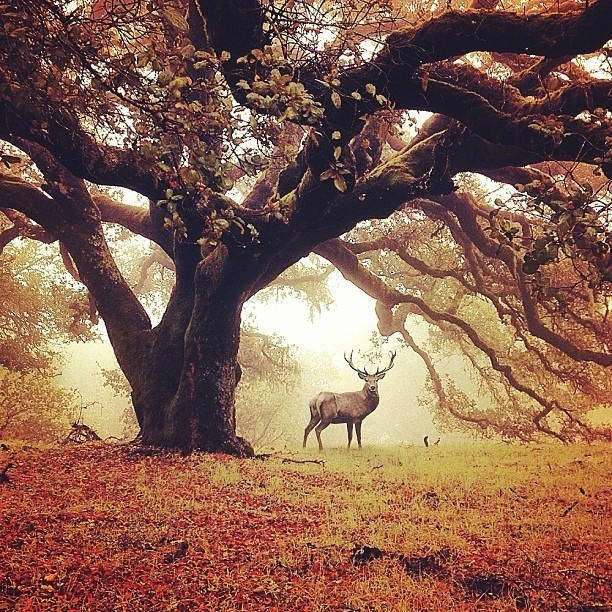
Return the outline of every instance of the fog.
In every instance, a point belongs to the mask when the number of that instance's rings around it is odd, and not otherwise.
[[[302,300],[292,297],[262,302],[256,299],[246,304],[243,316],[262,333],[281,335],[289,345],[302,370],[299,389],[280,390],[268,399],[275,404],[300,401],[302,406],[281,405],[291,415],[291,419],[283,419],[287,440],[300,444],[305,424],[309,418],[308,402],[311,397],[323,390],[341,392],[361,389],[362,382],[344,361],[343,354],[354,350],[356,363],[368,365],[360,356],[373,350],[372,336],[377,335],[374,301],[334,271],[327,281],[334,300],[330,307],[319,312]],[[428,412],[418,404],[417,398],[425,382],[426,370],[419,358],[408,348],[402,347],[395,335],[383,347],[383,361],[387,359],[387,351],[398,350],[395,366],[379,384],[380,404],[376,411],[363,424],[363,444],[409,444],[422,443],[423,435],[438,436]],[[83,412],[83,419],[102,436],[121,436],[123,432],[122,414],[130,404],[128,398],[118,397],[105,385],[100,369],[117,367],[109,341],[105,340],[84,344],[73,343],[66,352],[61,381],[63,385],[79,390],[84,405],[93,404]],[[346,445],[346,429],[344,425],[331,425],[323,435],[324,443],[328,446]],[[422,329],[415,328],[410,331],[418,338],[423,334]],[[314,434],[309,444],[315,445]],[[105,337],[104,329],[101,323],[101,334]]]

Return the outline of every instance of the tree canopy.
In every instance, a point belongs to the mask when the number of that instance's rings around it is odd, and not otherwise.
[[[425,362],[439,415],[487,432],[528,440],[540,432],[563,440],[599,434],[583,417],[592,406],[609,401],[610,332],[612,131],[610,46],[612,3],[608,1],[453,1],[213,0],[102,0],[5,2],[0,57],[0,137],[6,143],[0,180],[0,205],[8,221],[0,245],[20,236],[59,243],[67,267],[89,290],[92,316],[99,311],[128,382],[144,443],[251,455],[252,447],[236,434],[234,395],[242,371],[237,363],[242,305],[305,256],[316,252],[376,300],[381,334],[398,334]],[[104,237],[106,224],[117,224],[155,244],[152,256],[175,270],[176,280],[160,323],[154,326],[117,264]],[[504,408],[500,413],[475,405],[455,382],[439,374],[433,354],[458,354]],[[426,347],[417,344],[404,323],[417,316],[433,329]],[[129,204],[110,186],[143,195],[148,205]]]

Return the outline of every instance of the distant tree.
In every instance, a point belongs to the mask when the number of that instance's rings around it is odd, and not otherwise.
[[[58,385],[55,379],[60,361],[58,345],[67,340],[90,340],[93,336],[86,293],[75,282],[71,287],[59,257],[52,258],[49,248],[39,243],[47,241],[44,230],[11,211],[12,226],[6,217],[0,214],[0,239],[12,230],[15,235],[10,242],[19,236],[31,237],[35,235],[38,241],[25,243],[16,248],[7,242],[0,253],[0,355],[0,438],[24,439],[49,442],[55,440],[65,431],[76,402],[74,393]]]
[[[40,371],[52,368],[59,344],[68,340],[88,340],[93,337],[87,297],[82,287],[70,282],[58,256],[54,258],[49,248],[33,241],[29,241],[16,248],[11,245],[0,252],[0,349],[0,364],[11,370],[25,372]],[[8,221],[0,212],[0,236],[11,229],[2,230],[3,225],[9,225]],[[42,228],[36,227],[37,233]]]
[[[236,434],[235,389],[241,373],[237,363],[242,305],[310,251],[320,253],[365,291],[379,298],[382,333],[401,331],[403,306],[445,329],[460,330],[512,387],[540,402],[509,377],[518,361],[505,363],[473,327],[481,323],[456,314],[460,291],[491,302],[503,320],[515,318],[508,331],[550,361],[553,379],[570,358],[595,377],[612,362],[608,341],[597,330],[606,329],[611,275],[608,178],[612,177],[609,61],[607,43],[612,33],[612,4],[607,0],[498,3],[494,0],[474,0],[469,9],[462,3],[375,1],[217,1],[102,0],[86,2],[16,0],[5,9],[0,55],[0,137],[13,146],[3,160],[11,167],[17,154],[33,160],[42,176],[31,179],[17,169],[0,177],[3,209],[17,211],[62,245],[66,263],[86,286],[103,319],[120,366],[128,380],[144,443],[252,455],[251,445]],[[337,239],[362,221],[388,217],[400,210],[394,222],[417,228],[424,217],[441,225],[430,233],[430,245],[457,257],[441,263],[423,254],[423,264],[409,263],[419,274],[429,276],[433,303],[439,302],[435,281],[444,275],[450,305],[433,307],[417,287],[387,285],[356,257],[368,247]],[[155,327],[116,265],[105,239],[102,222],[115,223],[158,244],[176,269],[176,282],[160,323]],[[478,202],[470,181],[459,178],[465,173],[481,173],[526,195],[516,204]],[[553,429],[552,417],[571,421],[572,431],[584,430],[567,404],[550,403],[531,418],[537,430],[565,439],[564,429]],[[97,187],[105,185],[131,189],[151,201],[148,208],[123,204]],[[409,110],[435,113],[414,133],[402,134]],[[479,414],[471,410],[461,414],[484,424]],[[456,409],[454,400],[439,402],[444,410]],[[457,245],[438,244],[441,233]]]
[[[0,439],[11,439],[49,442],[58,441],[69,430],[70,418],[76,410],[76,397],[74,393],[57,385],[47,374],[36,372],[27,373],[11,371],[0,365]]]
[[[546,264],[545,286],[527,286],[525,299],[507,268],[493,257],[466,247],[460,226],[450,218],[432,219],[415,210],[407,209],[383,224],[376,223],[349,233],[347,241],[332,244],[335,253],[345,251],[347,260],[360,261],[352,267],[344,264],[345,274],[376,299],[379,330],[384,336],[400,334],[405,345],[420,356],[426,367],[429,380],[422,402],[433,412],[439,424],[487,435],[498,434],[509,439],[531,440],[540,432],[566,440],[604,436],[589,425],[588,413],[596,407],[610,406],[612,383],[601,365],[586,361],[578,367],[575,360],[552,343],[546,342],[530,329],[530,313],[525,310],[535,304],[546,309],[557,334],[556,342],[570,340],[604,348],[611,340],[605,309],[592,311],[587,286],[580,292],[570,292],[560,307],[559,299],[565,288],[568,261]],[[419,320],[425,322],[428,335],[426,342],[418,342],[411,330]],[[512,262],[525,250],[519,246],[503,246],[501,252]]]

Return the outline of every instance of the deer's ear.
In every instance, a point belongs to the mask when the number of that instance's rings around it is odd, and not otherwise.
[[[367,375],[365,373],[359,372],[358,375],[362,380],[366,380],[367,379]]]
[[[384,378],[386,374],[387,373],[382,373],[377,376],[377,380],[380,380]]]

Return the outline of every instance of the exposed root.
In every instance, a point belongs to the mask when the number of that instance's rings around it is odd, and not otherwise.
[[[231,455],[238,458],[252,458],[256,456],[253,447],[244,438],[237,436],[231,439],[223,441],[218,449],[213,449],[212,452],[219,452]]]
[[[251,458],[256,456],[252,447],[247,441],[240,437],[236,436],[232,438],[221,441],[213,441],[205,442],[193,447],[187,446],[156,444],[144,444],[140,436],[126,445],[130,448],[129,453],[148,456],[163,455],[168,453],[179,452],[185,455],[198,452],[227,454],[239,458]]]

